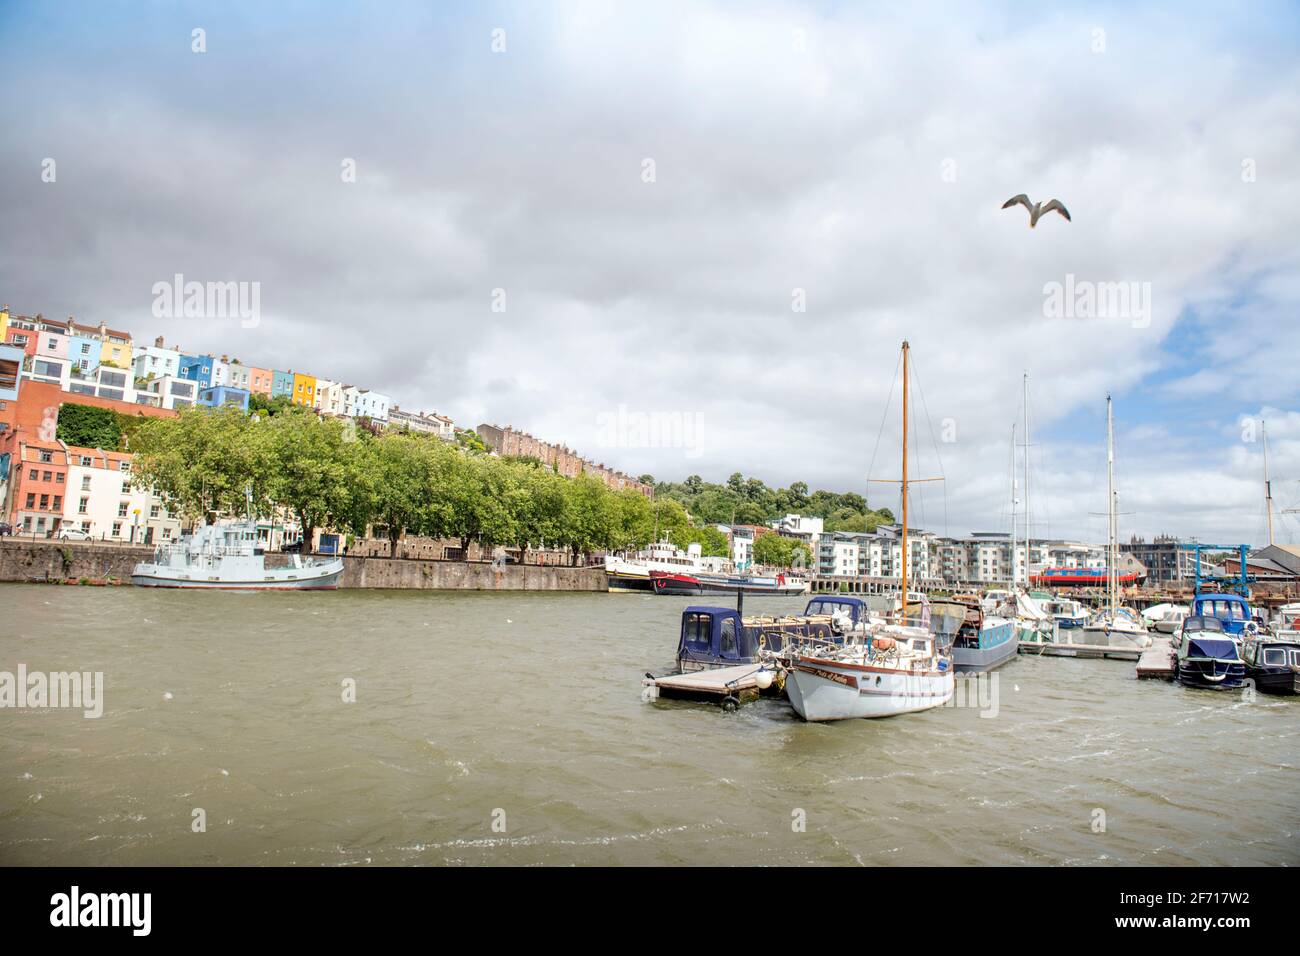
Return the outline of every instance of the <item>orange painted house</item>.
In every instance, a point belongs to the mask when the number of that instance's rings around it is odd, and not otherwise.
[[[254,367],[248,367],[249,378],[248,387],[249,391],[254,394],[262,394],[269,397],[272,393],[273,377],[273,370]]]

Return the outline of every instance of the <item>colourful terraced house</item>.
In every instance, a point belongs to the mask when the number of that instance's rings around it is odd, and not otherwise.
[[[281,396],[292,397],[294,389],[294,374],[291,372],[273,370],[272,377],[272,387],[271,394],[272,398]]]
[[[315,377],[304,373],[294,373],[294,385],[291,400],[293,404],[313,408],[315,404],[315,398],[317,381]]]

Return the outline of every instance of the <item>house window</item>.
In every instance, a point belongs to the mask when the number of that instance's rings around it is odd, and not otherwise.
[[[84,514],[88,513],[88,508],[89,498],[85,497],[81,497],[79,505],[79,513]]]
[[[49,502],[49,494],[42,494],[40,497],[40,502],[39,506],[40,510],[48,510]]]
[[[57,511],[62,509],[62,496],[57,495],[53,497],[53,509]]]
[[[29,472],[29,480],[39,480],[39,471],[36,469],[31,469]]]
[[[88,343],[83,343],[81,346],[81,354],[88,355],[90,350],[90,347]],[[86,364],[83,360],[82,367],[86,367]]]
[[[112,535],[115,537],[121,537],[121,532],[122,524],[119,522],[114,522],[112,526]]]
[[[160,506],[156,505],[152,505],[150,509],[150,517],[155,518],[159,517],[160,511]]]
[[[26,500],[26,508],[31,509],[35,507],[35,493],[28,493]]]
[[[124,501],[119,504],[118,513],[118,517],[126,517],[128,512],[129,502]]]
[[[52,462],[52,452],[47,450],[41,450],[39,458],[40,462],[44,463],[48,463]]]
[[[43,471],[43,481],[48,482],[52,480],[53,476],[51,471]]]

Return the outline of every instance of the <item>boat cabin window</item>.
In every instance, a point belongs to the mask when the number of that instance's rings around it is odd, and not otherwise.
[[[1263,662],[1265,666],[1285,666],[1287,663],[1287,651],[1283,648],[1266,648],[1264,651],[1264,657]]]
[[[737,655],[736,627],[734,618],[728,617],[722,620],[720,626],[720,651],[723,656],[732,657]]]
[[[711,646],[711,615],[706,613],[693,613],[687,615],[683,626],[684,630],[683,637],[686,642],[706,649]]]
[[[1200,602],[1200,614],[1211,615],[1221,619],[1242,621],[1246,620],[1245,608],[1240,603],[1220,600],[1218,601],[1206,601]]]
[[[831,600],[814,600],[809,602],[805,614],[810,616],[817,615],[833,616],[837,613],[853,618],[856,608],[853,604]]]

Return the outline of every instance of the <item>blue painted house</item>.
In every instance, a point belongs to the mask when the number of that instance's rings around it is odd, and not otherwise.
[[[247,414],[249,403],[250,392],[244,389],[226,385],[209,386],[200,390],[197,403],[201,405],[216,407],[227,405],[235,405]]]
[[[198,383],[202,388],[212,384],[212,372],[214,361],[212,356],[208,355],[201,356],[182,354],[179,363],[179,377]]]
[[[286,372],[278,370],[273,370],[271,398],[283,395],[292,398],[294,389],[294,374],[291,372]]]
[[[74,375],[78,372],[87,373],[100,365],[103,344],[97,329],[90,329],[70,322],[69,360]]]

